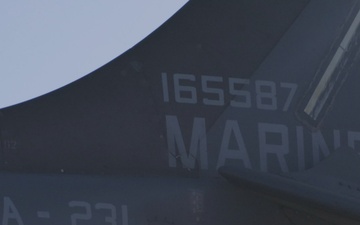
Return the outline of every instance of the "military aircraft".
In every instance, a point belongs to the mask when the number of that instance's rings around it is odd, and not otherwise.
[[[359,147],[360,141],[359,101],[360,66],[359,49],[360,0],[239,0],[235,1],[205,0],[192,0],[160,27],[134,47],[102,67],[75,82],[38,98],[0,110],[0,225],[75,225],[100,224],[125,225],[242,224],[247,225],[284,224],[360,224],[360,170]]]

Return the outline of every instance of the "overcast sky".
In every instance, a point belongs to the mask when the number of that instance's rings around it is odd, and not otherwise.
[[[185,4],[188,0],[78,0],[74,1],[66,0],[3,0],[0,5],[0,108],[28,100],[63,86],[87,74],[116,57],[134,45],[153,31]]]

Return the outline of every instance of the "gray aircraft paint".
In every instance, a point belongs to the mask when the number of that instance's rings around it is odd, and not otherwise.
[[[161,27],[127,52],[82,79],[49,94],[15,106],[0,110],[0,178],[3,182],[0,188],[0,224],[115,224],[128,225],[147,224],[151,225],[180,224],[288,224],[294,221],[299,224],[326,224],[330,213],[342,218],[349,214],[357,218],[354,211],[331,207],[334,199],[344,206],[358,202],[352,195],[351,201],[341,195],[326,199],[321,191],[324,184],[331,184],[334,190],[355,187],[347,191],[354,194],[359,183],[355,175],[357,166],[347,169],[348,176],[324,176],[324,169],[314,177],[306,174],[299,180],[275,176],[263,172],[278,173],[302,171],[324,163],[340,150],[340,159],[344,149],[353,148],[353,159],[359,150],[360,136],[360,125],[357,121],[360,109],[356,101],[359,97],[359,81],[358,31],[353,25],[360,6],[358,0],[305,0],[291,1],[263,0],[225,1],[209,0],[190,2]],[[277,183],[273,180],[281,180],[285,186],[291,184],[312,193],[305,203],[320,202],[326,209],[319,215],[309,212],[299,197],[302,193],[293,193],[296,200],[290,206],[255,195],[231,185],[216,171],[224,166],[252,172],[270,182],[257,186],[257,190]],[[323,82],[322,78],[344,40],[351,40],[346,52],[330,75],[331,82]],[[326,98],[317,101],[318,83],[329,84]],[[312,106],[308,105],[309,101],[321,106],[315,117],[311,117]],[[289,201],[281,190],[279,185],[276,190],[278,200]],[[316,180],[303,185],[305,178]],[[230,181],[236,182],[240,178],[235,175]]]

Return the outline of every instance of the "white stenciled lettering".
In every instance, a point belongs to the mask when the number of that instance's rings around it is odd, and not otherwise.
[[[272,110],[276,110],[277,108],[276,88],[276,86],[274,82],[270,81],[265,81],[259,80],[255,82],[256,98],[257,109]]]
[[[258,125],[259,139],[260,161],[260,169],[263,171],[268,171],[268,154],[274,154],[279,162],[282,172],[289,172],[288,166],[286,162],[285,156],[289,153],[289,145],[288,128],[284,125],[277,124],[259,123]],[[279,141],[277,139],[281,140],[280,143],[274,143]],[[280,135],[280,138],[277,137]]]
[[[329,155],[330,154],[329,149],[322,134],[318,131],[316,131],[312,133],[312,140],[313,158],[313,164],[315,165],[320,162],[320,153],[324,153],[323,154],[325,157]]]
[[[355,142],[360,142],[360,132],[349,131],[348,134],[348,146],[354,149],[354,150],[356,149],[355,144]]]
[[[18,225],[24,225],[24,224],[19,212],[16,207],[12,200],[11,201],[10,197],[4,197],[3,217],[2,224],[3,225],[15,224],[16,223]]]
[[[128,209],[127,205],[123,205],[121,206],[122,216],[122,225],[127,225],[129,224],[128,219]]]
[[[77,225],[79,220],[89,220],[92,218],[91,207],[89,203],[88,202],[80,201],[70,201],[69,203],[69,207],[74,207],[83,208],[84,212],[82,213],[75,213],[71,215],[71,225]]]
[[[116,223],[117,218],[116,209],[114,205],[109,203],[96,203],[95,205],[95,209],[108,210],[110,215],[105,217],[105,222],[109,223],[113,225],[117,225],[117,221]]]
[[[117,209],[116,208],[114,204],[108,203],[99,202],[92,205],[89,202],[83,201],[71,201],[68,203],[70,208],[80,209],[80,212],[71,214],[71,224],[73,225],[85,223],[85,222],[93,219],[93,211],[94,215],[99,213],[100,212],[105,213],[104,216],[104,221],[108,224],[114,225],[118,225]],[[121,225],[128,225],[128,210],[127,205],[122,205],[121,208],[121,213],[122,221]],[[94,210],[92,208],[92,206],[96,209]]]
[[[162,82],[163,94],[163,98],[164,102],[169,102],[169,93],[168,84],[167,75],[166,73],[162,73]]]
[[[250,83],[249,79],[233,78],[229,78],[229,92],[230,94],[235,96],[235,98],[234,99],[230,101],[230,105],[234,107],[250,108],[251,106],[251,96],[249,91],[245,90],[244,85],[249,85]]]
[[[296,133],[297,139],[296,137],[297,143],[297,147],[298,153],[297,151],[298,161],[298,167],[299,171],[301,171],[305,169],[305,160],[304,143],[304,136],[303,127],[299,126],[297,126],[296,129]]]
[[[305,131],[304,127],[300,126],[289,127],[284,124],[264,123],[251,124],[236,120],[224,120],[223,126],[217,123],[216,128],[224,127],[224,129],[215,131],[211,130],[208,135],[206,128],[206,119],[201,117],[195,117],[190,119],[186,125],[179,123],[178,117],[174,115],[166,115],[166,131],[169,156],[168,161],[170,167],[181,167],[187,169],[193,169],[198,167],[204,170],[209,170],[214,171],[223,165],[236,163],[250,169],[259,169],[266,172],[287,172],[296,170],[300,171],[317,164],[332,152],[339,148],[348,146],[355,149],[360,143],[360,132],[336,130],[310,131]],[[347,142],[341,141],[343,137]],[[207,143],[208,139],[212,141]]]
[[[203,101],[204,104],[207,105],[223,106],[224,104],[224,91],[220,88],[209,87],[210,84],[208,83],[216,83],[224,81],[222,77],[214,76],[202,76],[202,80],[201,80],[203,92],[217,96],[215,99],[208,98],[204,98]]]
[[[297,84],[293,83],[280,83],[280,87],[285,88],[291,89],[290,90],[288,96],[285,102],[283,107],[283,111],[288,111],[288,110],[293,98],[295,95],[297,88]]]
[[[207,145],[205,119],[203,118],[194,118],[191,138],[190,147],[188,151],[186,151],[185,145],[183,137],[177,117],[168,115],[166,117],[167,139],[168,148],[169,152],[169,167],[176,167],[177,158],[180,158],[183,168],[194,169],[198,152],[200,155],[200,163],[201,169],[207,169],[208,167]]]
[[[281,82],[277,83],[273,81],[261,80],[251,80],[246,78],[219,76],[200,75],[176,73],[171,76],[164,72],[161,75],[161,79],[163,98],[163,102],[168,103],[172,101],[183,104],[199,104],[211,106],[223,106],[229,103],[229,106],[239,108],[249,108],[253,107],[260,110],[267,110],[274,111],[274,110],[289,111],[290,107],[297,90],[298,85],[294,83]],[[226,97],[229,97],[229,102],[225,101]]]
[[[221,144],[219,156],[217,164],[217,168],[224,165],[226,160],[229,159],[234,159],[241,160],[246,168],[252,168],[245,144],[237,121],[233,120],[228,120],[225,125],[224,132]],[[234,135],[237,145],[238,149],[230,149],[229,147],[230,139],[232,134]]]
[[[197,102],[197,97],[196,88],[191,86],[187,86],[180,83],[180,81],[195,81],[195,76],[191,74],[174,74],[174,86],[175,98],[176,102],[181,103],[185,103],[196,104]]]

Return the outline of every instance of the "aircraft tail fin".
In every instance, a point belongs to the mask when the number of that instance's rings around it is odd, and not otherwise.
[[[197,151],[190,154],[188,148],[194,118],[206,118],[206,124],[213,124],[234,96],[228,91],[222,91],[219,101],[209,99],[217,96],[217,90],[228,90],[230,78],[236,74],[238,78],[247,79],[252,76],[305,8],[309,0],[286,1],[270,0],[240,1],[229,1],[209,0],[207,1],[190,1],[164,24],[135,46],[120,56],[86,76],[62,88],[35,99],[1,110],[0,123],[0,170],[51,173],[63,171],[67,173],[126,173],[130,171],[138,171],[148,174],[152,171],[180,170],[195,169]],[[196,121],[196,128],[202,132],[206,126],[201,119]],[[201,167],[206,168],[209,163],[203,160]],[[210,83],[208,87],[204,87],[204,82]],[[200,137],[195,135],[194,141]]]

